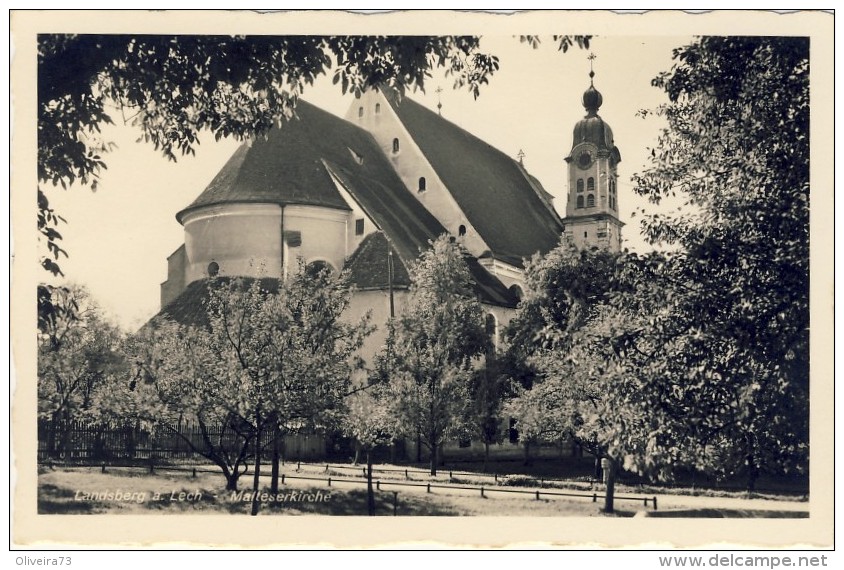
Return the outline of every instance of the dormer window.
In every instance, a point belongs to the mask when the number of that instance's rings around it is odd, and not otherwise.
[[[375,113],[378,114],[380,113],[381,107],[380,103],[376,103],[375,108]]]
[[[422,192],[426,191],[426,181],[425,177],[420,177],[418,180],[418,192]]]
[[[363,235],[364,231],[364,226],[365,222],[363,218],[359,218],[355,220],[355,235]]]
[[[400,149],[399,139],[398,138],[394,138],[392,142],[392,152],[394,153],[398,153]]]
[[[363,117],[364,113],[364,107],[362,106],[360,106],[358,111],[358,115],[359,117]]]
[[[461,237],[466,235],[466,226],[461,224],[458,229],[458,236],[460,236]]]

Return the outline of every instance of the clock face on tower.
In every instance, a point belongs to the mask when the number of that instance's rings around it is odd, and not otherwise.
[[[582,169],[586,169],[590,167],[593,161],[593,158],[591,152],[587,150],[584,150],[579,153],[577,160],[577,165]]]

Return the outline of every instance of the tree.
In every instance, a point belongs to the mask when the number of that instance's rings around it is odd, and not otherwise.
[[[433,69],[444,69],[454,80],[455,88],[467,87],[477,98],[481,88],[499,68],[498,58],[481,50],[479,36],[297,36],[86,35],[43,34],[38,37],[38,227],[49,251],[41,259],[42,267],[56,275],[62,274],[57,260],[68,254],[60,246],[61,235],[56,228],[64,219],[49,206],[47,185],[66,187],[76,182],[95,188],[111,144],[100,139],[101,124],[112,123],[114,110],[140,129],[140,139],[152,144],[172,161],[179,155],[193,154],[200,131],[212,131],[216,138],[260,136],[293,116],[298,98],[318,77],[333,71],[333,79],[344,93],[358,94],[370,87],[379,86],[399,90],[423,88]],[[562,52],[575,45],[588,48],[589,36],[553,36]],[[521,39],[535,47],[540,40],[526,35]]]
[[[661,335],[674,337],[676,352],[660,351],[660,360],[666,368],[679,357],[694,382],[701,383],[699,401],[706,413],[699,430],[711,454],[700,460],[704,467],[727,474],[743,472],[751,489],[760,472],[805,469],[808,440],[809,216],[809,45],[808,38],[765,37],[706,37],[675,51],[676,66],[653,82],[666,91],[670,102],[658,111],[668,122],[654,150],[650,168],[637,177],[637,191],[657,204],[664,196],[680,195],[688,207],[675,215],[647,216],[642,229],[652,242],[672,245],[674,250],[656,273],[676,291],[677,297],[668,319],[655,323]]]
[[[598,309],[620,285],[617,276],[618,255],[606,250],[592,249],[579,250],[564,240],[545,256],[533,258],[526,268],[526,294],[505,334],[511,344],[518,343],[518,348],[513,357],[525,359],[519,369],[529,369],[533,377],[529,387],[516,382],[517,396],[505,404],[506,413],[515,419],[520,438],[526,446],[535,441],[544,441],[557,444],[571,436],[595,455],[597,465],[601,458],[613,460],[606,439],[597,434],[588,424],[587,417],[611,423],[614,418],[595,414],[598,406],[615,387],[602,375],[594,376],[595,369],[600,370],[603,360],[599,355],[587,353],[584,334],[595,318]],[[606,511],[612,511],[613,478],[608,482]]]
[[[372,484],[373,454],[375,447],[387,444],[393,441],[391,431],[393,423],[390,418],[388,403],[380,386],[372,385],[348,395],[344,431],[356,440],[366,455],[367,497],[367,507],[369,516],[375,515],[375,498]]]
[[[190,447],[220,467],[227,481],[227,489],[234,490],[250,459],[254,460],[252,514],[257,514],[263,434],[272,429],[274,443],[280,432],[307,428],[316,430],[338,425],[344,397],[348,392],[351,373],[356,363],[352,356],[370,330],[367,317],[356,323],[347,323],[339,319],[349,300],[349,285],[344,276],[334,278],[325,271],[310,271],[303,268],[284,283],[271,279],[217,279],[208,281],[207,324],[191,326],[165,322],[141,331],[133,352],[140,379],[123,388],[124,406],[115,412],[122,415],[138,414],[145,420],[181,436],[177,426],[185,417],[197,422],[202,434],[202,442],[186,441]],[[274,446],[273,475],[278,475],[278,454]]]
[[[403,313],[389,324],[387,345],[390,350],[385,355],[391,416],[395,423],[394,433],[406,437],[419,438],[431,453],[430,474],[436,475],[438,455],[445,440],[471,432],[468,423],[472,404],[470,383],[477,360],[486,350],[489,342],[485,330],[481,306],[473,290],[471,278],[463,257],[464,251],[445,234],[431,244],[431,248],[423,252],[411,270],[412,283],[408,303]]]
[[[501,417],[502,405],[505,397],[509,392],[509,378],[503,374],[491,346],[486,358],[486,362],[473,373],[470,386],[472,405],[470,417],[474,434],[478,436],[484,445],[484,457],[483,470],[486,471],[489,459],[489,445],[502,441]]]
[[[70,421],[87,417],[98,418],[95,394],[99,387],[108,382],[110,376],[119,374],[126,368],[120,352],[122,332],[103,318],[101,310],[83,287],[51,287],[44,285],[38,288],[50,296],[49,305],[55,308],[53,312],[39,319],[38,358],[38,418],[48,422],[48,452],[52,454],[67,452],[67,426]]]

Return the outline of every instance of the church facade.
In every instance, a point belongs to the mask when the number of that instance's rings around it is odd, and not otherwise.
[[[168,278],[161,286],[162,313],[178,320],[189,320],[205,280],[213,275],[284,278],[302,262],[349,271],[355,290],[348,312],[351,319],[371,310],[377,331],[369,338],[361,356],[368,362],[384,343],[387,318],[403,308],[410,282],[407,268],[433,239],[447,233],[460,243],[494,339],[514,314],[524,287],[525,261],[535,254],[544,254],[558,245],[563,235],[579,247],[596,246],[619,250],[621,242],[616,183],[619,154],[609,127],[597,114],[602,95],[590,85],[582,100],[588,114],[574,126],[573,145],[565,159],[568,183],[565,219],[557,213],[552,197],[521,163],[412,100],[374,89],[355,99],[343,119],[300,100],[295,117],[264,137],[244,142],[200,195],[175,216],[184,228],[185,242],[168,257]]]

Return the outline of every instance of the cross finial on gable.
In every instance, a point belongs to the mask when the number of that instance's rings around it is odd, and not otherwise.
[[[522,149],[520,149],[517,155],[518,161],[519,159],[519,164],[523,166],[523,160],[526,155]]]
[[[593,61],[598,57],[592,52],[590,52],[589,56],[587,56],[588,61],[589,59],[590,67],[590,71],[589,75],[590,79],[590,85],[594,84],[593,83],[593,79],[595,74],[593,68]]]

